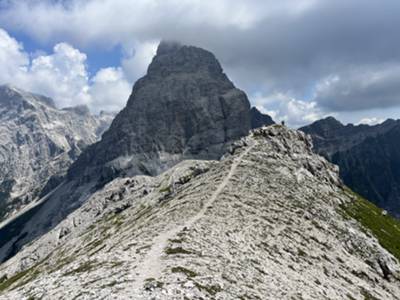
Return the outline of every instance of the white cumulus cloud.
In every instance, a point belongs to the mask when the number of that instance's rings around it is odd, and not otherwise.
[[[53,48],[53,52],[49,54],[41,53],[31,56],[24,50],[23,46],[19,43],[4,30],[0,28],[0,67],[2,71],[0,73],[0,84],[8,83],[29,91],[45,95],[54,99],[57,106],[63,107],[86,104],[95,112],[102,110],[117,110],[122,108],[126,102],[131,90],[131,85],[126,78],[124,73],[121,68],[107,68],[101,69],[90,79],[87,69],[87,55],[67,43],[58,43]]]
[[[370,118],[362,118],[356,125],[364,124],[369,125],[376,125],[384,122],[386,120],[382,118],[372,117]]]
[[[65,43],[60,43],[54,46],[52,54],[39,56],[31,61],[31,65],[25,73],[21,75],[23,79],[21,83],[25,89],[52,97],[60,107],[70,106],[77,104],[84,104],[88,105],[92,104],[92,100],[88,90],[88,76],[85,64],[86,58],[85,54]]]
[[[285,94],[281,93],[274,93],[269,95],[255,94],[251,99],[254,104],[259,110],[272,116],[276,122],[285,121],[290,127],[299,127],[315,121],[325,116],[325,115],[319,108],[315,102],[313,102],[296,99]]]
[[[22,72],[26,72],[27,68],[29,64],[29,58],[27,54],[23,51],[23,47],[16,40],[9,36],[7,32],[0,28],[0,65],[1,69],[0,76],[0,82],[7,82],[11,78],[16,77]]]
[[[135,43],[131,46],[132,45],[125,45],[125,53],[124,57],[122,61],[122,67],[126,75],[129,80],[134,81],[146,74],[147,68],[156,52],[159,41],[147,41],[140,43]]]
[[[97,112],[101,110],[110,111],[116,111],[124,107],[127,101],[129,95],[131,91],[131,84],[128,83],[123,72],[121,68],[114,68],[110,67],[99,70],[96,75],[92,79],[92,84],[89,90],[90,94],[95,101],[96,107],[92,108]]]

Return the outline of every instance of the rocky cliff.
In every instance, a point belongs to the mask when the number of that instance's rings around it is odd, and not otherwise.
[[[38,199],[47,183],[48,190],[57,185],[71,164],[89,144],[94,143],[111,122],[112,117],[105,114],[98,116],[92,116],[86,107],[69,108],[61,110],[56,108],[52,99],[39,95],[33,94],[11,86],[3,85],[0,89],[0,222],[6,218],[18,212],[27,205]]]
[[[69,171],[69,179],[82,178],[87,181],[98,180],[102,185],[118,176],[138,174],[156,175],[184,159],[217,159],[222,155],[232,141],[247,134],[250,128],[249,102],[244,92],[236,88],[223,72],[219,63],[212,53],[196,47],[169,42],[162,42],[159,46],[156,55],[148,68],[147,74],[136,82],[126,107],[117,115],[110,128],[104,135],[101,141],[88,148],[73,165]]]
[[[261,113],[256,107],[252,107],[250,111],[251,127],[253,129],[271,125],[275,124],[274,120],[268,115],[266,114]]]
[[[0,299],[38,298],[43,299],[110,299],[361,299],[397,299],[400,294],[399,273],[399,223],[364,201],[341,184],[336,167],[312,152],[311,143],[305,134],[277,125],[257,130],[237,143],[220,161],[184,161],[156,177],[138,176],[115,179],[90,197],[84,204],[48,233],[29,245],[0,267]]]
[[[355,126],[351,124],[345,126],[330,116],[328,119],[321,120],[301,129],[312,136],[315,151],[321,154],[340,167],[340,174],[345,183],[354,190],[379,206],[386,209],[396,216],[400,216],[400,151],[398,146],[398,142],[400,137],[400,121],[390,120],[376,126],[361,125]]]

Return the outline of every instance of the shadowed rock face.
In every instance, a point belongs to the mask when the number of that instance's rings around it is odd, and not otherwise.
[[[163,42],[158,47],[157,53],[148,69],[147,75],[137,81],[126,106],[117,116],[101,141],[87,149],[69,171],[69,178],[74,179],[83,177],[85,181],[97,181],[105,183],[118,176],[126,174],[130,175],[141,174],[156,175],[180,161],[187,158],[206,159],[218,159],[232,141],[247,134],[250,128],[250,105],[245,93],[236,88],[223,72],[219,63],[212,53],[202,49],[190,46],[183,46],[177,43]]]
[[[381,207],[388,210],[396,216],[400,216],[400,150],[398,146],[398,142],[400,138],[400,121],[388,120],[381,124],[374,126],[363,125],[355,126],[351,124],[345,126],[333,118],[329,117],[302,128],[300,129],[312,136],[315,151],[324,156],[340,167],[340,175],[344,182],[354,190]]]
[[[251,127],[252,129],[259,128],[263,126],[267,126],[275,124],[274,120],[269,116],[269,115],[261,113],[256,107],[252,107],[250,111],[251,121]]]

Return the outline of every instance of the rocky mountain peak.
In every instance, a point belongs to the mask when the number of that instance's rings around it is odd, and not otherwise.
[[[159,45],[157,49],[157,55],[161,55],[169,53],[178,51],[183,45],[179,42],[178,41],[162,40]]]
[[[330,133],[334,130],[339,130],[345,127],[342,123],[333,117],[331,116],[330,116],[323,119],[316,121],[310,125],[305,127],[304,126],[305,130],[302,131],[307,131],[308,128],[312,128],[313,131],[318,132],[322,135],[325,135]]]
[[[27,92],[23,90],[8,84],[0,85],[0,106],[6,106],[8,109],[13,108],[21,107],[25,109],[30,108],[34,108],[36,104],[40,103],[52,108],[56,108],[53,99],[45,96]]]
[[[203,49],[191,46],[184,46],[174,42],[162,42],[148,69],[148,73],[136,82],[126,107],[117,115],[110,128],[103,136],[102,141],[89,148],[72,167],[69,173],[70,178],[84,177],[89,180],[101,178],[101,181],[106,182],[121,174],[145,174],[156,175],[180,161],[187,158],[216,159],[222,155],[230,142],[247,134],[250,128],[250,105],[245,93],[235,87],[224,73],[218,61],[212,53]]]
[[[275,124],[274,120],[268,115],[266,114],[261,113],[256,107],[252,107],[250,111],[251,121],[251,128],[253,129],[261,127]]]
[[[229,82],[226,77],[222,72],[222,67],[214,55],[210,52],[201,48],[190,46],[182,45],[177,42],[161,42],[158,48],[157,53],[148,68],[148,77],[167,76],[179,76],[183,74],[202,74],[205,76],[210,76],[220,78]],[[234,86],[231,83],[231,88]]]

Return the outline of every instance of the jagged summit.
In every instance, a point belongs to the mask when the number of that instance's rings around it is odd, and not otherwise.
[[[323,122],[328,122],[333,124],[336,123],[342,124],[341,122],[336,119],[336,118],[332,116],[327,116],[329,117],[326,117],[320,120],[314,122],[314,123]]]
[[[256,107],[252,107],[250,111],[251,121],[251,128],[253,129],[261,127],[275,124],[274,120],[268,115],[266,114],[261,113]]]
[[[167,54],[169,53],[178,51],[183,45],[178,41],[164,40],[162,40],[159,45],[156,52],[158,56],[159,55]]]
[[[158,48],[157,53],[148,68],[148,72],[146,78],[152,77],[167,76],[181,76],[191,74],[196,74],[211,77],[220,80],[219,85],[223,80],[226,84],[230,83],[230,88],[234,88],[233,84],[231,83],[223,72],[222,67],[214,55],[210,52],[201,48],[190,46],[182,45],[176,42],[161,42]]]
[[[327,135],[333,131],[331,130],[336,130],[334,131],[340,130],[346,126],[342,124],[342,123],[335,118],[331,116],[325,118],[324,119],[318,120],[309,125],[302,128],[301,130],[305,131],[305,132],[309,129],[307,128],[312,128],[314,132],[318,133],[322,135]]]
[[[212,53],[197,47],[180,45],[176,43],[162,42],[148,69],[148,73],[136,82],[126,107],[117,115],[110,128],[104,135],[102,141],[89,148],[72,167],[69,173],[71,179],[84,177],[89,180],[99,180],[104,183],[122,174],[145,174],[156,175],[180,161],[187,158],[216,159],[221,156],[230,142],[247,134],[250,128],[249,102],[245,94],[234,86],[224,73],[218,61]]]
[[[51,98],[33,93],[27,92],[21,89],[9,84],[0,85],[0,106],[5,105],[10,109],[12,107],[18,107],[26,109],[27,108],[32,108],[36,107],[38,103],[44,104],[52,108],[56,107],[54,102]]]

